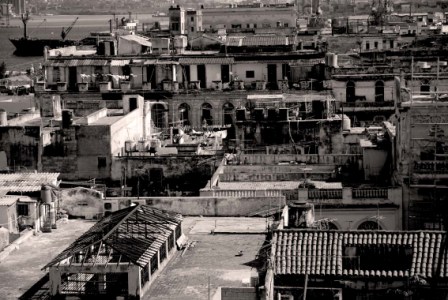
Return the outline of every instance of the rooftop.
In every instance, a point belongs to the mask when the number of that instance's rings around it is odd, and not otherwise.
[[[113,248],[115,252],[124,257],[129,261],[144,268],[158,250],[162,242],[171,234],[171,227],[182,222],[182,216],[178,214],[172,213],[157,209],[144,205],[138,205],[117,211],[103,218],[43,268],[47,268],[59,263],[64,260],[77,254],[81,251],[87,251],[90,247],[101,243],[109,246]],[[138,229],[142,226],[148,230],[146,232],[142,232]]]
[[[57,178],[59,177],[59,173],[15,173],[13,174],[0,174],[0,184],[1,182],[0,190],[0,194],[2,191],[9,192],[33,192],[41,190],[42,185],[53,184],[53,185],[57,184]]]
[[[210,282],[210,295],[214,296],[219,286],[241,287],[243,280],[249,280],[252,274],[257,273],[256,269],[258,263],[257,256],[265,241],[265,234],[256,234],[266,229],[266,218],[216,218],[198,217],[190,218],[186,217],[182,225],[184,234],[188,235],[190,245],[183,255],[180,251],[169,262],[166,267],[153,282],[149,291],[143,299],[160,300],[170,299],[175,300],[187,299],[206,300],[208,295],[208,278]],[[210,234],[212,230],[227,234]],[[242,256],[236,256],[242,250]]]
[[[275,231],[272,242],[272,255],[274,255],[274,272],[278,275],[294,274],[299,275],[307,274],[325,276],[324,275],[378,277],[400,278],[418,275],[430,278],[439,275],[443,278],[448,278],[448,262],[445,248],[442,243],[445,237],[445,232],[439,231],[389,231],[371,230],[349,231],[320,231],[286,229]],[[394,248],[407,261],[403,261],[393,268],[376,266],[368,269],[363,268],[363,262],[368,264],[369,254],[378,255],[385,259],[392,254]],[[362,260],[356,268],[344,259],[351,257]],[[441,263],[440,270],[437,264]],[[368,248],[364,254],[361,252]],[[379,252],[375,253],[376,248]]]
[[[298,189],[300,182],[298,181],[262,181],[258,182],[219,182],[219,188],[225,190],[289,190]],[[339,182],[333,182],[313,181],[317,189],[342,189],[342,184]]]

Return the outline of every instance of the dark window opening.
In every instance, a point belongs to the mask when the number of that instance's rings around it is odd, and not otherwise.
[[[203,124],[205,121],[207,125],[212,125],[213,121],[212,112],[212,108],[211,104],[207,103],[204,103],[202,106],[202,120]]]
[[[59,67],[54,67],[53,70],[53,81],[56,82],[60,82],[61,80],[61,72]]]
[[[143,268],[141,268],[141,282],[142,286],[149,281],[149,264],[148,264]]]
[[[374,245],[348,245],[344,246],[343,261],[343,269],[371,270],[397,271],[410,269],[412,264],[412,247],[406,245],[376,244]]]
[[[346,87],[346,102],[354,102],[355,100],[355,83],[352,81],[348,81]]]
[[[98,168],[106,167],[107,163],[106,157],[100,157],[96,158],[98,159],[98,165],[97,163]]]
[[[384,102],[384,82],[382,81],[377,81],[375,84],[375,102]]]
[[[173,231],[168,238],[167,243],[168,241],[168,251],[170,251],[174,246],[174,231]]]
[[[158,258],[157,254],[158,253],[154,254],[150,261],[151,267],[151,274],[153,274],[157,271],[158,267]]]
[[[29,208],[27,204],[18,204],[17,207],[18,215],[21,216],[28,216],[29,214]]]
[[[137,109],[137,98],[129,98],[129,111],[133,111],[133,110]]]
[[[131,67],[128,65],[126,65],[122,67],[122,69],[123,75],[128,76],[130,76],[131,72]]]
[[[246,71],[246,78],[254,78],[255,76],[255,72],[253,71]]]
[[[160,248],[160,252],[159,250],[160,256],[160,262],[162,262],[166,259],[167,255],[166,247],[166,243],[163,243]]]

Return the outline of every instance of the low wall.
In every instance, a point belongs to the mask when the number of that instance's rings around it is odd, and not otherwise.
[[[220,216],[247,216],[255,212],[265,210],[274,207],[278,205],[283,207],[286,204],[285,197],[262,197],[238,198],[202,197],[140,197],[139,202],[144,203],[153,207],[178,213],[185,215]],[[118,201],[123,201],[126,199],[133,201],[138,199],[134,197],[134,198],[114,198]],[[108,198],[108,200],[115,199],[113,198]]]
[[[328,154],[322,155],[314,154],[302,155],[286,154],[282,154],[274,155],[276,154],[266,155],[260,154],[260,155],[243,154],[239,156],[239,164],[259,164],[263,165],[270,164],[276,164],[282,162],[287,162],[292,161],[301,163],[312,164],[333,164],[337,165],[356,164],[359,159],[363,159],[361,154],[333,154],[335,155]]]

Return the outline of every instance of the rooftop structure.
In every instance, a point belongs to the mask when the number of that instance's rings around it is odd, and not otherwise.
[[[136,205],[113,213],[103,218],[65,250],[45,266],[44,269],[49,269],[50,277],[51,295],[100,295],[141,297],[149,287],[153,277],[161,270],[182,240],[181,216],[149,207]],[[96,282],[94,286],[89,285],[92,280]]]
[[[0,174],[0,192],[16,193],[27,192],[36,192],[41,190],[42,185],[53,185],[58,186],[58,181],[59,173],[16,173],[12,174]]]

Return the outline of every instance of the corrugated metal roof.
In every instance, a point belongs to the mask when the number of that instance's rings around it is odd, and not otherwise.
[[[286,45],[290,45],[289,37],[285,36],[272,35],[268,36],[233,36],[227,37],[226,44],[228,46],[240,47],[245,46],[267,46]]]
[[[134,264],[144,267],[149,263],[154,254],[156,254],[160,247],[168,238],[175,229],[176,226],[180,226],[182,219],[182,215],[178,214],[156,209],[146,205],[140,205],[117,211],[102,219],[44,267],[44,269],[52,266],[60,262],[81,252],[85,252],[93,245],[100,243],[107,245],[114,249],[115,254],[121,255],[125,257]]]
[[[0,192],[29,192],[40,191],[42,185],[51,184],[55,184],[60,173],[15,173],[13,174],[0,174]]]
[[[274,271],[276,275],[296,274],[300,275],[337,276],[390,277],[410,277],[418,274],[429,278],[439,275],[444,278],[448,278],[448,266],[447,251],[441,242],[444,240],[445,232],[427,231],[407,231],[393,232],[368,230],[344,232],[339,231],[279,230],[274,233],[272,244],[272,252],[274,256]],[[347,247],[354,248],[349,250],[358,251],[355,246],[381,247],[385,256],[387,255],[387,246],[403,246],[403,252],[405,248],[411,250],[410,265],[404,265],[400,270],[385,270],[380,268],[365,270],[360,267],[352,267],[348,264],[343,264],[344,258],[348,257],[345,251]],[[436,267],[441,263],[441,268]]]
[[[103,66],[107,65],[107,60],[103,59],[75,59],[71,60],[68,60],[66,64],[66,66],[70,67],[77,66]]]
[[[147,38],[137,35],[123,35],[125,36],[120,36],[120,39],[123,39],[129,41],[138,43],[138,44],[150,47],[152,46],[152,43]]]
[[[110,66],[122,66],[129,65],[130,61],[131,60],[112,60],[110,64]]]
[[[179,63],[182,64],[194,64],[192,65],[199,64],[233,64],[234,62],[234,58],[232,57],[182,57],[180,58],[179,59]]]
[[[0,206],[9,206],[13,205],[19,200],[18,197],[15,197],[5,196],[0,198]]]

